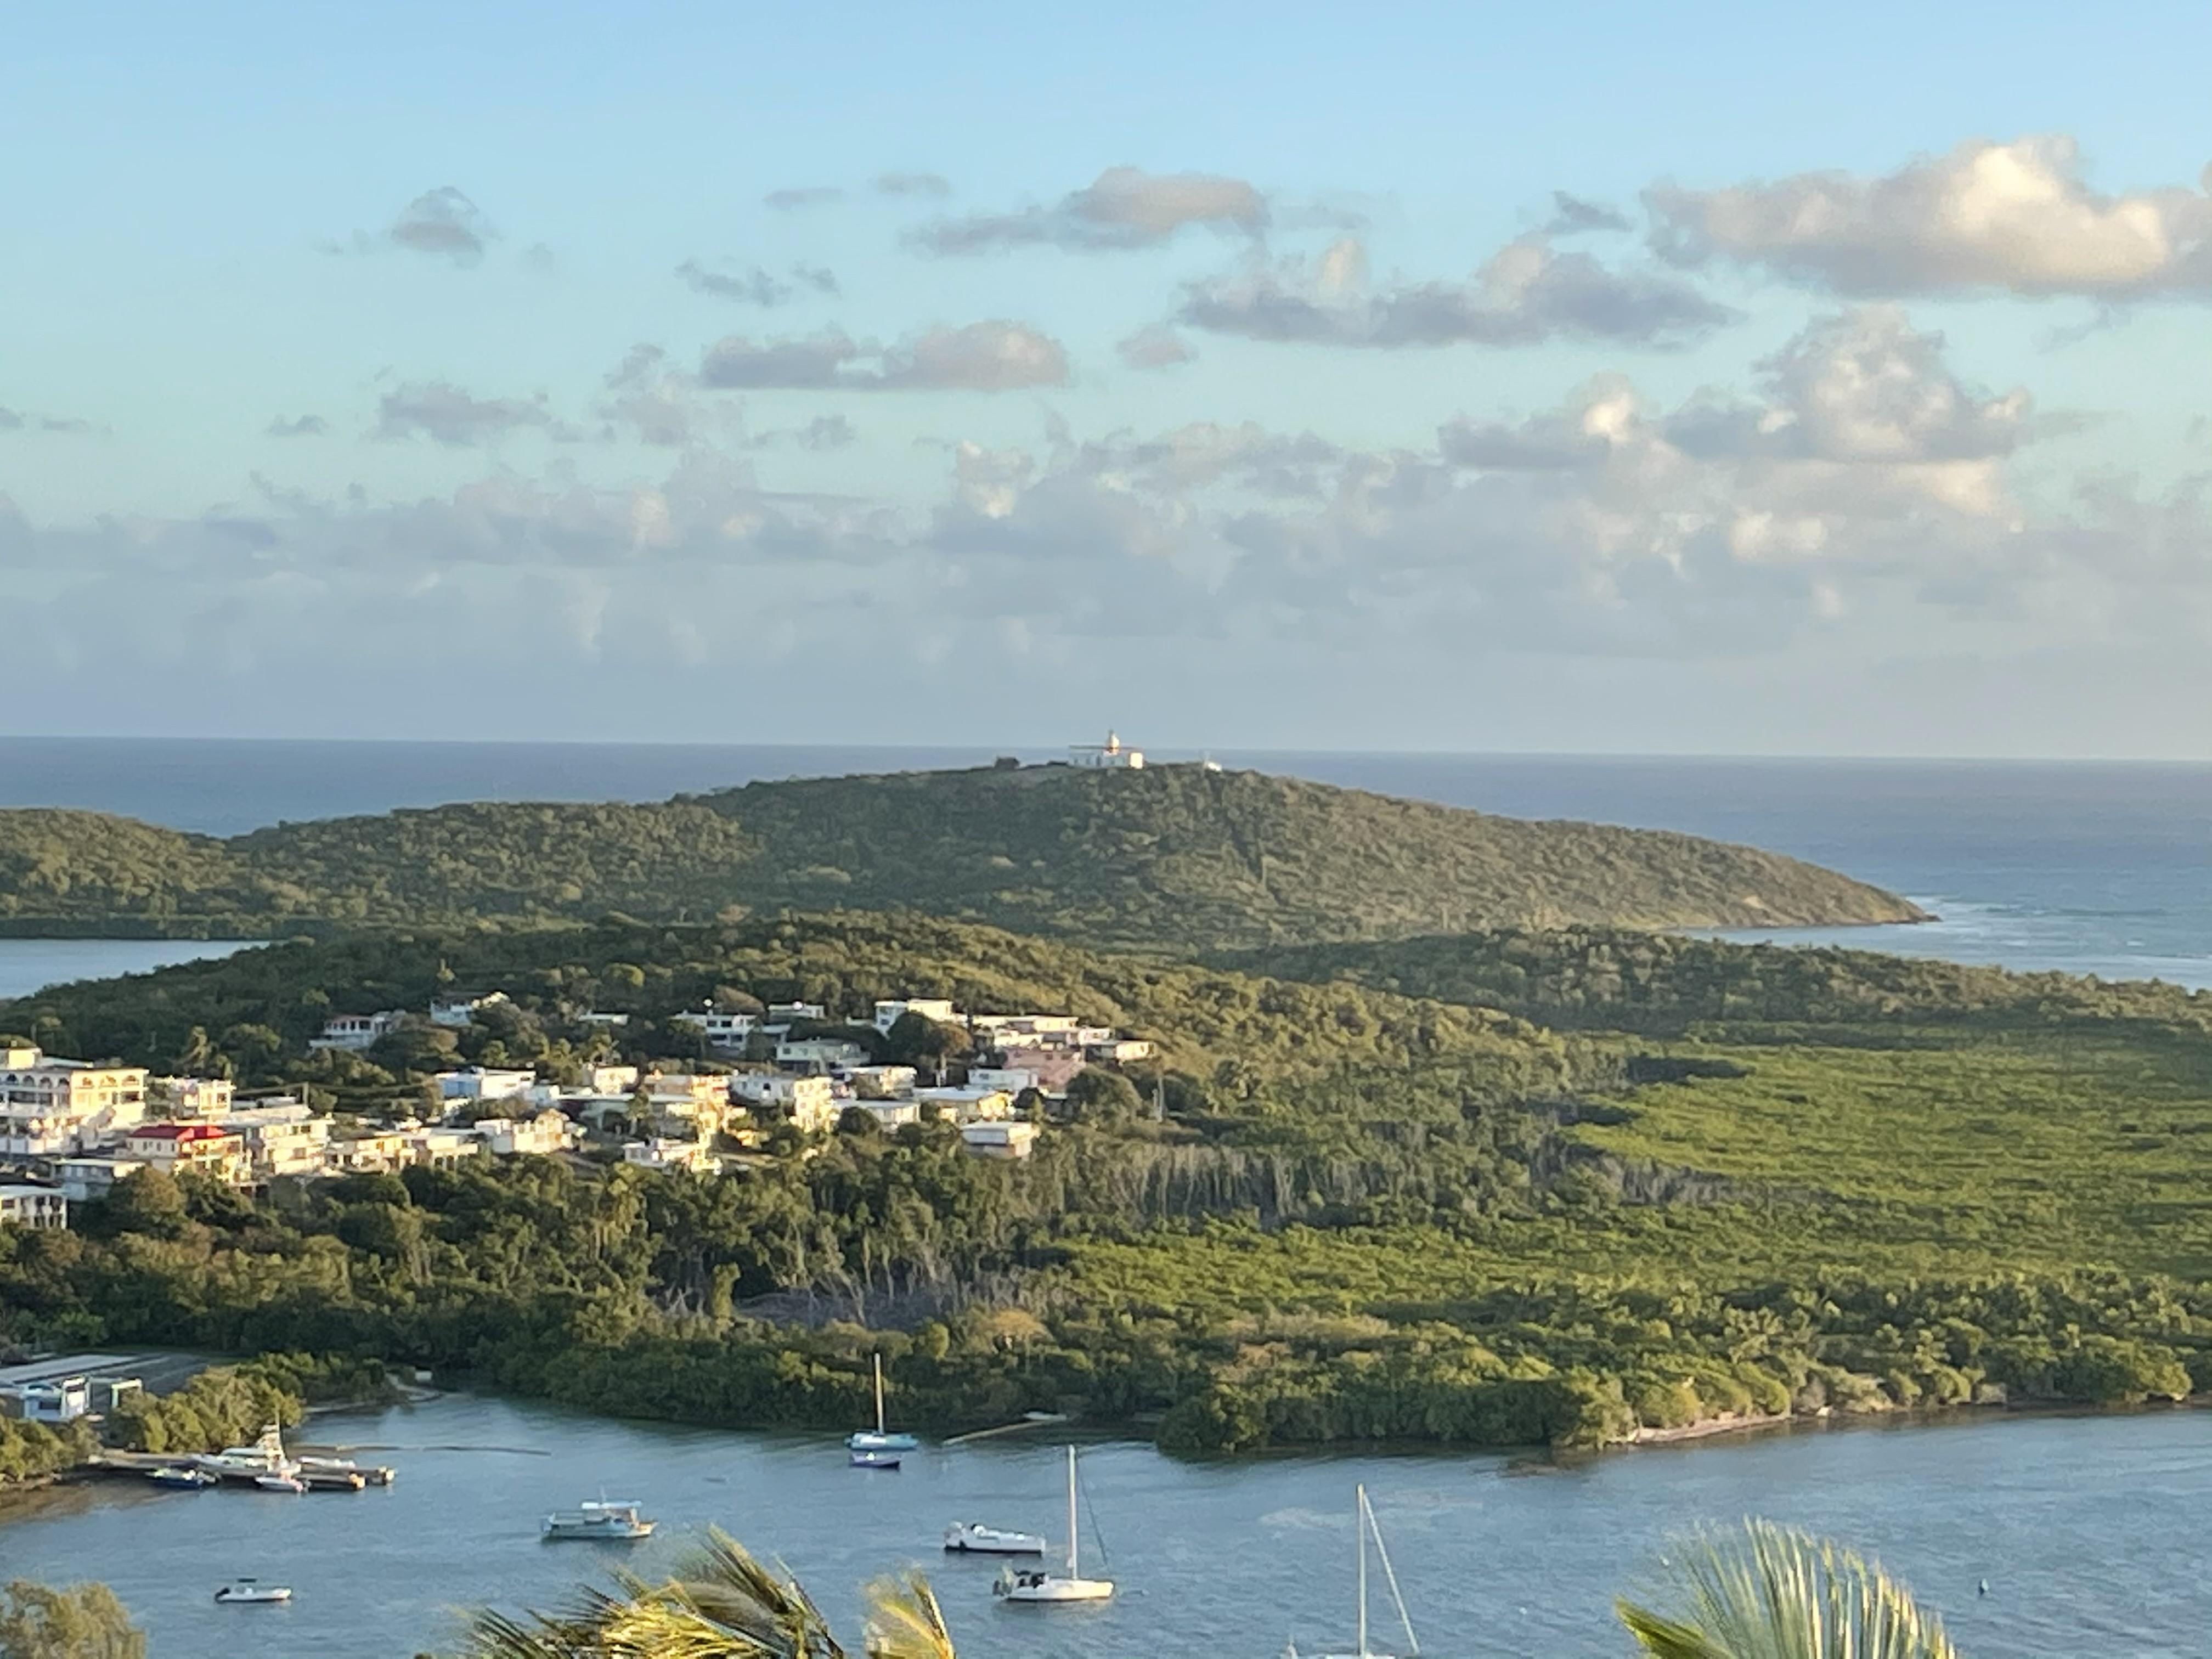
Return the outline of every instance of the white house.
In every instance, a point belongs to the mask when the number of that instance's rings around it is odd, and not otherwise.
[[[21,1183],[0,1183],[0,1225],[12,1224],[31,1230],[55,1230],[67,1227],[68,1200],[64,1193],[56,1188]]]
[[[154,1077],[149,1079],[149,1100],[173,1119],[220,1119],[230,1113],[234,1102],[234,1085],[228,1079],[191,1077]]]
[[[103,1141],[144,1121],[148,1091],[146,1068],[103,1066],[48,1056],[34,1045],[0,1047],[0,1158],[42,1158],[95,1151]]]
[[[847,1078],[856,1095],[865,1099],[891,1099],[905,1094],[915,1086],[918,1077],[915,1067],[902,1065],[870,1065],[848,1068]]]
[[[88,1381],[84,1376],[72,1376],[48,1381],[20,1382],[0,1391],[0,1398],[15,1408],[9,1414],[27,1421],[47,1425],[66,1424],[88,1414],[91,1409],[91,1393]]]
[[[1091,1060],[1117,1064],[1152,1058],[1155,1052],[1155,1046],[1151,1041],[1114,1036],[1084,1044],[1084,1053]]]
[[[106,1197],[117,1182],[131,1173],[148,1166],[144,1160],[112,1156],[83,1156],[53,1160],[52,1166],[64,1196],[71,1203],[82,1204]]]
[[[903,1014],[911,1013],[939,1024],[956,1024],[960,1018],[951,1001],[946,999],[908,998],[901,1000],[878,1000],[874,1003],[873,1024],[879,1032],[887,1034]]]
[[[326,1018],[320,1035],[308,1042],[309,1050],[337,1050],[357,1052],[366,1049],[399,1028],[404,1015],[395,1010],[368,1014],[340,1014]]]
[[[128,1156],[166,1172],[202,1174],[234,1183],[249,1176],[250,1168],[242,1136],[226,1128],[206,1123],[159,1123],[142,1125],[130,1131],[125,1149]]]
[[[802,1133],[818,1133],[834,1127],[841,1107],[829,1078],[819,1076],[795,1076],[754,1073],[738,1074],[731,1079],[731,1097],[755,1108],[785,1109]],[[761,1121],[763,1114],[757,1109],[753,1115]]]
[[[546,1111],[529,1119],[489,1118],[478,1121],[473,1128],[488,1152],[495,1156],[552,1155],[569,1150],[576,1144],[578,1131],[567,1117],[559,1111]]]
[[[509,1001],[505,993],[495,990],[488,992],[462,991],[441,993],[434,995],[429,1005],[428,1018],[434,1025],[448,1029],[465,1029],[481,1010]]]
[[[717,1174],[721,1167],[720,1159],[700,1142],[659,1138],[651,1140],[626,1143],[623,1149],[624,1162],[629,1165],[656,1170],[687,1170],[698,1174]]]
[[[914,1099],[878,1099],[860,1098],[849,1103],[867,1114],[882,1127],[887,1130],[920,1121],[921,1105]]]
[[[596,1065],[586,1068],[584,1078],[584,1086],[591,1094],[604,1096],[631,1093],[638,1085],[640,1074],[637,1066],[617,1065]]]
[[[787,1035],[794,1024],[802,1022],[826,1023],[828,1012],[823,1005],[797,1001],[769,1004],[761,1028],[767,1036],[779,1038]]]
[[[743,1050],[761,1023],[761,1017],[751,1012],[720,1010],[708,1006],[670,1015],[670,1023],[684,1024],[699,1030],[710,1047],[733,1052]]]
[[[776,1046],[775,1056],[777,1065],[793,1069],[823,1072],[864,1064],[869,1056],[859,1043],[848,1040],[821,1037],[781,1041]]]
[[[960,1125],[1006,1119],[1012,1112],[1012,1097],[1004,1090],[973,1086],[924,1088],[915,1091],[915,1097],[926,1112],[940,1115]]]
[[[482,1153],[484,1145],[470,1130],[434,1127],[418,1128],[404,1135],[407,1161],[427,1167],[443,1168]]]
[[[439,1086],[441,1098],[448,1101],[493,1101],[508,1099],[526,1093],[537,1081],[534,1071],[474,1066],[437,1073],[434,1079]]]
[[[978,1156],[1004,1159],[1019,1159],[1030,1157],[1040,1131],[1036,1124],[1018,1121],[971,1122],[962,1127],[961,1133],[964,1148]]]
[[[323,1172],[331,1130],[329,1119],[316,1115],[309,1107],[295,1101],[275,1102],[237,1112],[224,1120],[222,1127],[240,1136],[252,1176],[262,1180],[283,1176],[306,1176]]]
[[[395,1170],[411,1161],[408,1134],[396,1130],[362,1133],[331,1140],[326,1149],[326,1169],[334,1175]]]

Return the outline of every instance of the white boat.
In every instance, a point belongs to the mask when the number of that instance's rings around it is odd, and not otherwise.
[[[1370,1535],[1407,1640],[1406,1659],[1417,1659],[1420,1650],[1372,1509],[1363,1484],[1356,1488],[1356,1528],[1358,1626],[1356,1654],[1317,1655],[1317,1659],[1395,1659],[1394,1656],[1376,1654],[1370,1644],[1368,1546]],[[1289,1653],[1297,1654],[1294,1644]]]
[[[573,1510],[552,1512],[544,1518],[542,1534],[546,1540],[641,1540],[650,1536],[657,1523],[641,1516],[636,1502],[584,1501]]]
[[[218,1603],[265,1604],[289,1602],[294,1592],[288,1587],[264,1585],[250,1577],[240,1577],[216,1590],[213,1599]]]
[[[918,1449],[919,1439],[910,1433],[886,1431],[882,1359],[879,1353],[873,1356],[874,1429],[854,1431],[848,1439],[848,1448],[854,1452],[897,1452]],[[856,1457],[855,1467],[896,1467],[892,1465],[860,1464]]]
[[[202,1490],[220,1485],[219,1477],[203,1469],[180,1465],[155,1468],[149,1473],[148,1478],[155,1485],[173,1490]]]
[[[863,1469],[884,1471],[897,1471],[901,1467],[902,1454],[897,1450],[857,1449],[848,1452],[849,1467]]]
[[[1005,1555],[1044,1555],[1048,1541],[1041,1535],[994,1528],[979,1522],[969,1522],[948,1526],[944,1535],[944,1547],[946,1552]]]
[[[1068,1543],[1066,1572],[1059,1573],[1010,1567],[1003,1569],[993,1586],[993,1595],[1010,1604],[1046,1605],[1105,1601],[1115,1594],[1115,1585],[1111,1580],[1084,1578],[1079,1571],[1076,1451],[1073,1444],[1067,1448]]]
[[[307,1486],[295,1474],[271,1471],[252,1477],[254,1486],[263,1490],[303,1495],[307,1490]]]
[[[297,1473],[297,1466],[284,1451],[279,1425],[267,1425],[253,1445],[231,1447],[216,1453],[200,1455],[192,1461],[198,1468],[221,1477],[250,1480],[263,1475],[292,1476]]]

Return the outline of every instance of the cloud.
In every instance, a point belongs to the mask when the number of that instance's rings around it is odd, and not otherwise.
[[[105,430],[98,423],[87,419],[30,412],[0,406],[0,432],[30,430],[58,434],[89,434]]]
[[[329,430],[329,423],[320,416],[307,414],[291,418],[280,416],[273,418],[265,429],[266,435],[280,438],[289,438],[325,435]]]
[[[1200,224],[1217,230],[1257,234],[1267,225],[1268,206],[1258,189],[1240,179],[1193,173],[1153,174],[1127,166],[1107,168],[1089,185],[1073,192],[1053,206],[935,222],[908,233],[911,244],[939,255],[970,254],[1021,246],[1051,246],[1074,252],[1119,251],[1160,246],[1187,227]]]
[[[992,319],[957,327],[939,327],[890,348],[854,340],[840,331],[757,343],[743,337],[728,337],[707,349],[698,377],[703,386],[726,389],[969,390],[994,392],[1066,385],[1070,376],[1067,359],[1060,343],[1022,324]]]
[[[944,198],[951,193],[951,182],[940,175],[927,172],[887,172],[878,175],[872,182],[872,187],[878,195],[901,198],[914,197]]]
[[[833,186],[809,186],[781,189],[769,192],[763,198],[763,204],[772,210],[781,211],[797,210],[834,204],[842,200],[846,192],[841,188]]]
[[[798,284],[817,294],[827,296],[837,296],[841,292],[840,283],[834,272],[825,266],[795,264],[791,269],[791,275]]]
[[[836,275],[825,267],[800,264],[793,266],[789,281],[775,277],[757,264],[743,270],[710,269],[696,259],[688,259],[676,269],[675,275],[696,293],[765,307],[778,306],[795,297],[802,288],[815,294],[835,296],[840,290]]]
[[[1156,370],[1178,366],[1194,360],[1196,354],[1190,345],[1171,329],[1155,325],[1134,332],[1117,343],[1116,351],[1124,365],[1134,369]]]
[[[1573,196],[1564,191],[1553,191],[1554,214],[1546,228],[1547,234],[1558,235],[1596,232],[1625,232],[1632,228],[1628,218],[1614,208]]]
[[[1735,319],[1737,314],[1671,275],[1611,270],[1583,253],[1557,252],[1539,234],[1509,244],[1464,283],[1428,282],[1365,292],[1364,252],[1356,239],[1341,239],[1310,264],[1297,259],[1259,265],[1242,274],[1192,285],[1187,291],[1179,319],[1201,330],[1263,341],[1378,348],[1435,347],[1453,344],[1522,345],[1555,338],[1597,339],[1656,346],[1682,345]]]
[[[815,452],[827,452],[846,447],[856,441],[858,434],[851,422],[842,415],[817,416],[795,434],[795,441],[800,447]]]
[[[448,185],[423,193],[408,204],[385,234],[388,243],[405,250],[446,259],[459,267],[478,264],[495,234],[478,208],[459,189]]]
[[[1942,362],[1943,335],[1914,330],[1901,307],[1868,306],[1817,320],[1759,366],[1766,395],[1762,402],[1702,398],[1668,421],[1669,440],[1687,453],[1711,456],[1740,455],[1851,462],[1913,463],[1978,460],[2009,454],[2032,437],[2032,400],[2024,388],[1985,399],[1967,390]]]
[[[420,434],[448,447],[473,447],[526,428],[553,428],[556,424],[544,395],[532,399],[480,399],[447,381],[434,380],[404,384],[380,398],[374,436],[385,440],[405,440]]]
[[[1850,296],[1877,297],[1999,290],[2025,295],[2073,295],[2113,300],[2163,295],[2212,295],[2212,167],[2195,190],[2172,187],[2117,195],[2101,194],[2087,185],[2075,143],[2064,136],[2038,136],[2005,143],[1972,139],[1942,156],[1919,158],[1891,173],[1866,179],[1842,173],[1814,173],[1707,191],[1662,185],[1645,193],[1657,252],[1685,267],[1720,261],[1753,266]]]

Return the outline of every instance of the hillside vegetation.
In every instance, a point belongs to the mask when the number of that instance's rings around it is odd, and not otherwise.
[[[1911,921],[1921,915],[1907,902],[1841,875],[1771,854],[1676,834],[1562,822],[1530,823],[1253,773],[1168,766],[1129,772],[1037,767],[769,782],[652,805],[469,805],[266,828],[228,841],[188,836],[97,814],[37,809],[0,812],[0,930],[14,933],[109,931],[270,936],[299,926],[413,926],[592,919],[613,913],[653,921],[708,921],[736,908],[912,909],[1088,942],[1177,951],[1392,937],[1504,926],[1749,927]]]
[[[699,1000],[809,998],[848,1020],[892,991],[1068,1008],[1156,1040],[1162,1060],[1077,1103],[1024,1165],[983,1164],[941,1127],[854,1127],[715,1180],[542,1160],[277,1188],[265,1200],[141,1182],[70,1233],[0,1235],[0,1335],[384,1357],[588,1407],[693,1420],[842,1427],[861,1418],[870,1351],[890,1356],[907,1422],[950,1430],[1046,1409],[1153,1428],[1164,1443],[1193,1453],[1357,1439],[1596,1444],[1732,1414],[1875,1411],[1994,1399],[2121,1404],[2212,1389],[2212,1206],[2202,1178],[2212,1126],[2212,1032],[2202,999],[2167,989],[1638,936],[1513,934],[1271,955],[1308,981],[1078,948],[938,919],[843,913],[683,926],[627,923],[293,943],[118,981],[66,987],[0,1007],[0,1022],[70,1050],[182,1058],[349,1109],[416,1093],[424,1071],[462,1059],[564,1066],[596,1042],[646,1060],[692,1042],[665,1016]],[[441,1050],[392,1040],[367,1055],[306,1055],[302,1041],[327,1009],[416,1006],[451,979],[506,989],[514,1004]],[[1579,1030],[1553,1031],[1481,1002],[1572,1009]],[[631,1012],[619,1036],[580,1024],[583,1009]]]

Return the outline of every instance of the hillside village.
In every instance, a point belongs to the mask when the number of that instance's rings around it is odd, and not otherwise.
[[[334,1113],[289,1092],[241,1096],[230,1080],[53,1056],[26,1042],[0,1048],[0,1220],[38,1228],[66,1226],[70,1206],[102,1198],[136,1170],[192,1174],[251,1190],[274,1182],[445,1166],[474,1158],[550,1157],[712,1175],[760,1159],[805,1155],[826,1135],[946,1123],[980,1158],[1024,1159],[1080,1073],[1150,1058],[1152,1043],[1060,1012],[962,1012],[949,999],[906,996],[877,1000],[866,1024],[842,1024],[823,1004],[795,1001],[737,1008],[708,1003],[663,1022],[696,1036],[701,1057],[677,1070],[667,1061],[589,1063],[574,1081],[553,1081],[537,1068],[477,1064],[436,1072],[386,1117]],[[464,1031],[510,1006],[503,991],[441,991],[425,1008],[331,1016],[309,1051],[359,1055],[407,1032]],[[629,1014],[590,1012],[580,1018],[617,1052]]]

